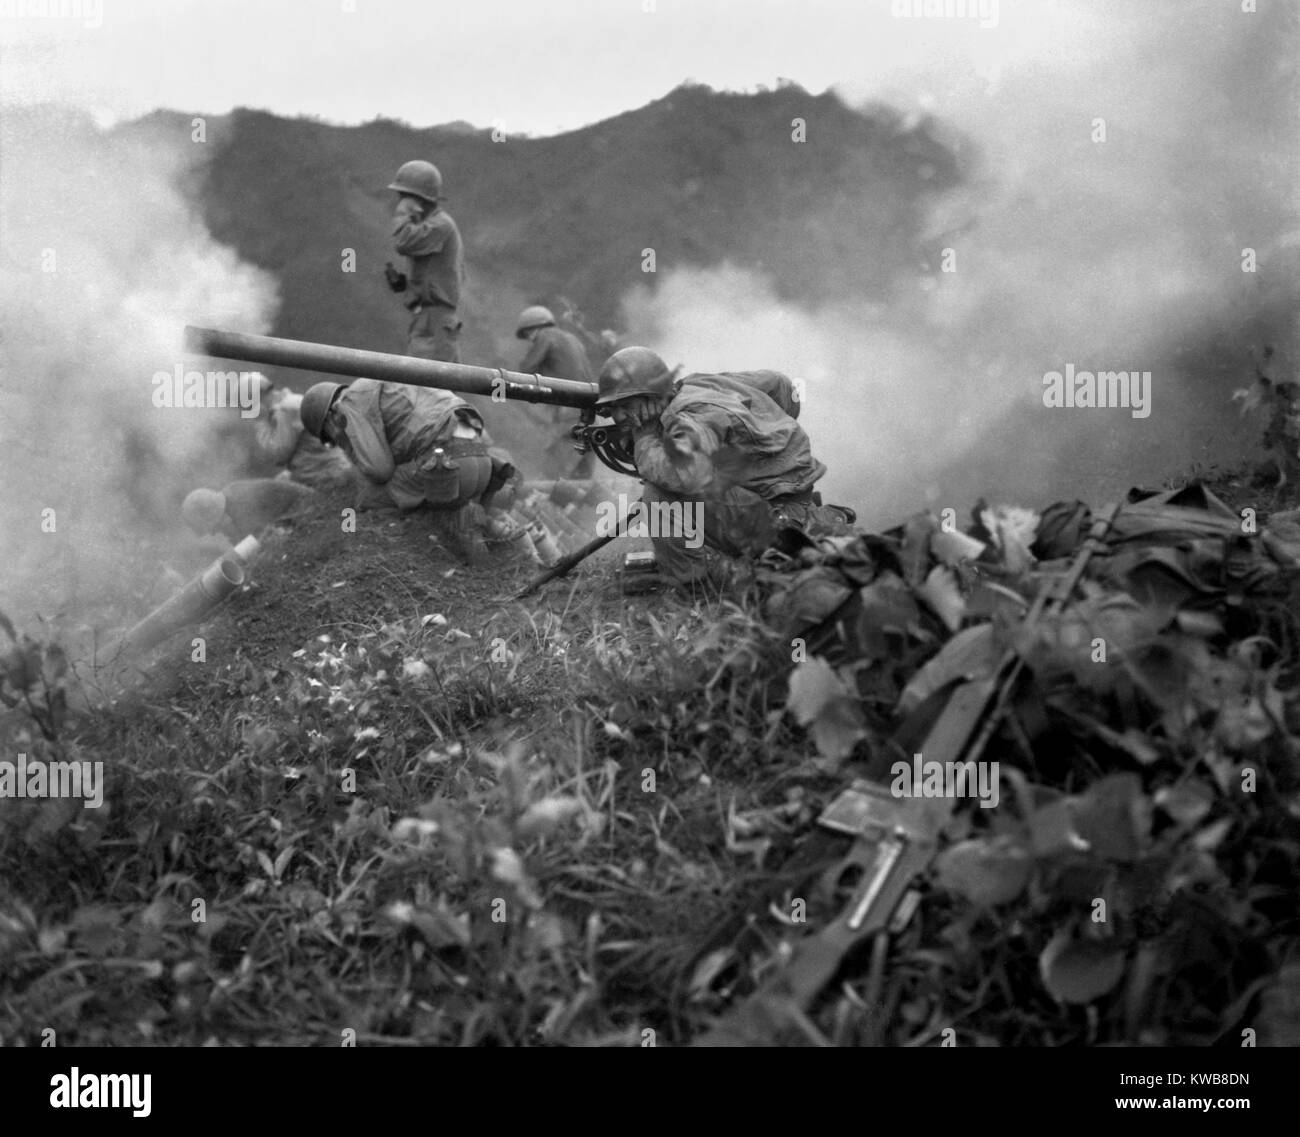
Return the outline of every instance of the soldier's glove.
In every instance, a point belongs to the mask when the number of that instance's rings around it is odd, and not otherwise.
[[[386,262],[384,273],[387,282],[390,289],[396,293],[405,291],[408,283],[406,274],[402,273],[393,266],[391,262]]]

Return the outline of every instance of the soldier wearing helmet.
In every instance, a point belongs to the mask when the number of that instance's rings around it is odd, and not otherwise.
[[[688,375],[680,379],[655,352],[643,347],[627,347],[613,354],[601,370],[597,408],[630,435],[648,514],[653,523],[656,502],[701,503],[694,514],[684,509],[677,516],[703,516],[703,544],[729,556],[755,556],[768,546],[781,526],[793,525],[814,533],[845,532],[845,517],[833,508],[823,508],[812,487],[827,471],[812,455],[809,437],[796,420],[799,408],[791,381],[779,372],[765,371]],[[685,585],[711,577],[705,551],[683,533],[651,533],[659,575],[669,583]]]
[[[313,492],[310,488],[288,480],[278,479],[245,479],[232,482],[219,491],[203,488],[192,491],[182,502],[181,511],[182,519],[193,532],[201,536],[218,535],[223,548],[245,536],[257,533],[275,521],[289,518],[312,500]]]
[[[436,533],[452,553],[474,565],[486,559],[485,539],[506,541],[518,535],[499,508],[521,478],[504,455],[489,453],[480,416],[466,401],[447,391],[389,383],[363,378],[346,385],[333,382],[317,383],[305,393],[300,411],[304,429],[322,441],[339,447],[374,490],[361,504],[390,504],[406,511],[426,505],[434,511]]]
[[[596,382],[586,352],[578,336],[558,327],[552,311],[540,304],[523,309],[517,324],[516,337],[529,341],[530,346],[518,369],[523,372],[590,383]],[[590,477],[595,462],[590,452],[583,457],[575,470],[564,469],[566,457],[570,457],[567,428],[574,419],[572,413],[564,408],[536,406],[529,409],[535,422],[546,434],[549,442],[543,453],[548,474],[567,474],[571,477]]]
[[[464,275],[462,238],[454,220],[439,204],[442,194],[442,176],[436,167],[427,161],[417,160],[402,164],[389,188],[399,194],[392,227],[395,252],[407,258],[407,273],[400,273],[389,264],[385,271],[391,289],[406,295],[405,304],[412,314],[406,348],[407,354],[433,360],[459,362],[459,337],[462,325],[458,312]]]
[[[324,446],[315,435],[306,431],[301,419],[302,395],[275,385],[263,376],[259,376],[261,383],[259,414],[254,421],[255,446],[259,459],[284,471],[281,475],[313,488],[342,488],[355,480],[352,467],[340,450]]]

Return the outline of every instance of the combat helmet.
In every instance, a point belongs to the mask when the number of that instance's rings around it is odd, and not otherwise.
[[[595,405],[602,406],[640,395],[664,396],[673,394],[674,376],[672,371],[658,354],[648,348],[633,346],[624,348],[611,355],[602,368],[599,377],[599,396]]]
[[[334,382],[324,381],[315,384],[306,391],[302,398],[299,413],[306,433],[324,442],[322,431],[330,409],[338,397],[346,388],[344,384]]]
[[[518,338],[524,338],[527,331],[535,328],[555,325],[555,318],[550,309],[540,305],[534,305],[524,309],[519,316],[516,334]]]
[[[411,194],[431,202],[436,202],[441,195],[442,187],[442,177],[436,166],[429,162],[421,160],[413,160],[405,163],[400,167],[393,181],[387,188],[402,193]]]

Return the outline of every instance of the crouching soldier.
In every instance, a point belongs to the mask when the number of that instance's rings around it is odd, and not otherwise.
[[[795,419],[798,409],[790,379],[775,371],[688,375],[678,380],[659,356],[644,347],[627,347],[612,355],[600,372],[597,406],[630,436],[652,531],[657,573],[663,580],[680,586],[711,578],[704,545],[732,557],[756,556],[769,546],[780,527],[795,526],[814,536],[848,533],[850,517],[835,507],[824,507],[812,487],[827,471],[812,455],[809,437]],[[654,522],[665,517],[699,521],[702,535],[680,531],[654,532]],[[677,508],[656,508],[656,503],[681,503]]]
[[[317,383],[306,392],[299,412],[305,429],[320,440],[339,447],[374,490],[359,503],[363,506],[381,501],[407,511],[426,505],[433,511],[438,538],[456,557],[475,565],[487,560],[486,538],[504,542],[519,536],[501,508],[520,477],[501,451],[489,453],[480,416],[466,401],[449,392],[360,378],[347,385],[330,382]]]

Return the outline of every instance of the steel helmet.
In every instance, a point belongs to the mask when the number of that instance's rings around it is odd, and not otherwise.
[[[595,405],[602,406],[636,396],[645,395],[661,396],[671,394],[673,387],[673,373],[659,355],[648,348],[632,346],[620,350],[611,355],[602,368],[599,377],[599,396]]]
[[[182,520],[195,532],[204,535],[214,532],[219,526],[226,511],[226,500],[223,493],[208,489],[196,489],[185,498],[181,507]]]
[[[555,325],[555,318],[553,314],[548,308],[538,305],[533,305],[523,310],[519,317],[516,334],[518,338],[524,338],[524,333],[533,328]]]
[[[322,430],[329,411],[338,397],[347,387],[343,384],[325,381],[314,384],[303,396],[299,411],[300,417],[306,432],[323,442]]]
[[[405,163],[400,167],[393,181],[387,188],[402,193],[412,194],[435,203],[441,194],[442,186],[442,177],[436,166],[429,162],[421,160],[414,160]]]

